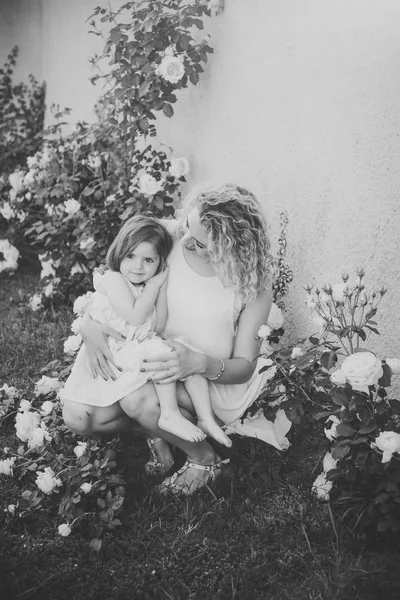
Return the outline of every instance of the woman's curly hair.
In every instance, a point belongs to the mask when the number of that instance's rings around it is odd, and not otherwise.
[[[259,293],[271,287],[273,274],[273,259],[269,252],[270,244],[267,232],[267,225],[259,203],[253,194],[243,188],[233,184],[225,185],[194,191],[185,198],[181,209],[176,213],[179,223],[179,234],[183,236],[188,214],[194,207],[198,209],[201,224],[205,227],[208,237],[207,247],[211,262],[219,278],[224,285],[233,289],[241,296],[243,304],[254,300]]]

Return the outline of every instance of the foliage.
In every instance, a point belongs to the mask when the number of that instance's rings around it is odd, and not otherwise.
[[[286,260],[287,236],[288,216],[285,211],[280,213],[280,234],[278,240],[278,246],[276,262],[276,272],[273,284],[273,300],[281,310],[285,308],[284,297],[288,292],[289,285],[293,279],[293,273]]]
[[[307,304],[314,312],[314,321],[319,331],[295,347],[285,347],[273,350],[268,357],[268,364],[262,370],[268,370],[268,380],[251,412],[261,408],[267,418],[273,421],[281,408],[293,423],[300,423],[305,414],[312,414],[316,420],[324,422],[326,435],[331,442],[331,448],[324,460],[324,471],[314,483],[314,491],[322,499],[328,499],[333,485],[332,498],[335,503],[344,505],[356,524],[362,526],[374,525],[379,531],[400,529],[400,405],[398,400],[391,397],[386,389],[390,386],[392,373],[400,372],[400,361],[396,359],[381,360],[368,350],[360,347],[360,342],[366,341],[368,332],[378,333],[375,317],[378,305],[386,292],[385,288],[367,293],[364,283],[364,271],[359,269],[357,281],[353,284],[348,283],[348,275],[343,273],[343,284],[325,285],[320,289],[307,286]],[[337,363],[341,366],[333,371]]]
[[[66,133],[65,117],[71,111],[52,106],[55,123],[46,130],[44,145],[27,159],[27,166],[20,165],[2,185],[0,213],[8,228],[6,237],[18,248],[23,257],[39,257],[42,268],[40,282],[33,306],[37,309],[51,302],[72,300],[89,287],[92,269],[104,260],[107,249],[122,223],[136,212],[168,217],[173,214],[173,202],[179,198],[189,167],[187,159],[173,156],[168,148],[154,147],[148,140],[156,135],[155,114],[161,110],[166,117],[172,117],[177,91],[197,82],[210,52],[209,37],[196,42],[195,33],[203,29],[202,17],[210,14],[206,3],[199,0],[189,6],[174,2],[129,2],[116,12],[111,9],[96,9],[90,21],[93,34],[103,35],[96,22],[109,29],[103,55],[92,60],[96,65],[106,58],[113,68],[107,73],[93,77],[105,80],[107,90],[96,107],[97,122],[93,124],[78,122],[74,130]]]
[[[40,84],[31,74],[29,78],[29,85],[21,83],[13,84],[13,75],[19,51],[16,45],[10,53],[5,64],[0,70],[0,172],[3,176],[10,174],[16,167],[25,165],[27,157],[35,153],[42,143],[45,108],[45,83]]]
[[[57,395],[61,385],[57,378],[44,376],[36,383],[34,399],[31,403],[23,399],[22,391],[4,384],[0,391],[0,414],[3,427],[10,428],[14,419],[15,435],[12,442],[19,440],[19,446],[5,448],[5,458],[0,461],[0,472],[6,475],[12,475],[19,480],[24,489],[18,498],[11,498],[6,511],[26,522],[38,521],[52,517],[60,521],[59,534],[63,536],[69,535],[73,524],[85,517],[89,524],[92,548],[98,552],[101,547],[101,535],[104,530],[113,529],[121,524],[117,516],[123,504],[125,493],[124,482],[117,467],[116,458],[116,439],[107,441],[94,437],[80,443],[64,424]],[[47,366],[52,374],[61,367],[57,360]]]

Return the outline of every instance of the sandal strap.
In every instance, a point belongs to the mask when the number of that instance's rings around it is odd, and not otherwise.
[[[150,448],[156,444],[162,441],[162,438],[158,437],[146,437],[146,440],[147,444],[149,447]]]
[[[188,468],[193,468],[200,471],[209,471],[211,479],[214,479],[216,470],[222,467],[222,465],[231,463],[228,457],[227,459],[221,460],[211,465],[202,465],[186,460],[183,466],[177,471],[172,475],[169,481],[166,485],[167,487],[171,487],[175,489],[181,489],[175,483],[175,482],[179,475],[183,474]]]

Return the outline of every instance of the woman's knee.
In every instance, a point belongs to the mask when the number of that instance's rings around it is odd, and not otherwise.
[[[120,402],[120,405],[123,411],[132,419],[138,422],[142,427],[149,428],[157,424],[160,412],[159,403],[153,384],[147,384],[124,397]]]
[[[91,407],[74,402],[65,401],[63,408],[63,419],[66,426],[69,429],[74,433],[80,435],[89,435],[94,433],[93,426],[93,416]]]

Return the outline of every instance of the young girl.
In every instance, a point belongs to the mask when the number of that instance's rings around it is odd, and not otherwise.
[[[149,217],[138,215],[127,221],[118,234],[107,253],[106,262],[109,269],[104,275],[95,275],[94,280],[95,290],[90,301],[89,312],[92,319],[110,326],[126,337],[124,342],[109,338],[110,349],[118,369],[114,369],[114,379],[106,381],[91,375],[86,347],[81,347],[62,394],[62,399],[97,406],[109,406],[145,384],[151,375],[142,368],[142,359],[170,348],[156,334],[163,331],[167,318],[167,302],[166,291],[168,272],[166,261],[173,244],[170,234],[160,223]],[[207,434],[226,446],[231,446],[231,442],[215,421],[212,410],[208,382],[203,376],[195,374],[183,381],[195,407],[198,419],[197,426],[183,417],[177,405],[175,382],[156,387],[161,411],[158,423],[160,428],[188,441],[197,442],[204,440]],[[181,343],[198,351],[180,338]]]

